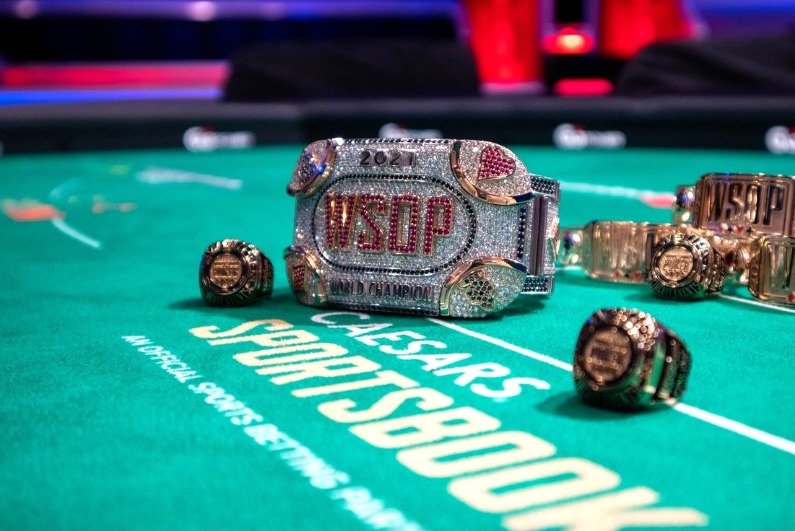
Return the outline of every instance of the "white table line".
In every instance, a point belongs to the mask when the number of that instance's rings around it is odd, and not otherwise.
[[[98,250],[102,247],[102,243],[75,229],[68,224],[61,218],[55,218],[50,220],[54,227],[64,234],[88,246]],[[67,180],[57,186],[49,192],[48,197],[51,201],[56,201],[61,200],[65,191],[73,186],[81,180],[76,177]]]
[[[98,250],[102,247],[102,243],[78,231],[69,225],[63,220],[63,219],[58,218],[54,219],[51,219],[51,223],[60,231],[66,235],[77,240],[78,241],[93,248]]]
[[[743,303],[761,307],[767,309],[780,311],[788,313],[795,313],[795,309],[761,302],[756,300],[748,299],[743,298],[729,295],[722,293],[717,294],[723,298]]]
[[[648,197],[668,197],[673,198],[674,194],[670,192],[666,192],[651,190],[645,190],[619,186],[598,185],[591,183],[559,181],[561,190],[570,192],[581,193],[605,196],[620,197],[631,199],[642,199]]]
[[[521,347],[514,345],[503,340],[473,331],[452,323],[432,318],[427,319],[434,323],[451,329],[474,338],[481,340],[528,357],[570,372],[572,371],[572,364],[558,360],[550,356],[543,354]]]
[[[671,406],[674,410],[694,418],[790,454],[795,455],[795,442],[783,438],[704,410],[682,403],[673,403]],[[464,328],[459,325],[433,318],[427,318],[431,322],[466,335],[555,367],[570,372],[572,371],[572,365],[547,355],[540,353],[515,345],[503,340]]]

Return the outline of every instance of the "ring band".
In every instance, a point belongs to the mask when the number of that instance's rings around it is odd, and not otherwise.
[[[636,310],[616,308],[597,310],[586,322],[580,332],[575,350],[573,369],[573,376],[576,389],[585,402],[599,406],[620,409],[639,409],[681,397],[685,391],[691,367],[691,356],[686,346],[676,334],[646,313]]]
[[[293,244],[285,251],[290,285],[298,300],[304,304],[461,317],[480,317],[499,311],[521,294],[550,294],[553,288],[559,223],[559,184],[554,180],[530,173],[516,155],[504,147],[485,141],[442,139],[332,139],[313,142],[300,155],[287,190],[297,201]]]
[[[206,248],[200,261],[199,276],[200,291],[203,299],[210,306],[239,306],[247,304],[261,297],[270,296],[273,285],[273,268],[269,259],[256,247],[241,240],[228,239],[215,242]]]

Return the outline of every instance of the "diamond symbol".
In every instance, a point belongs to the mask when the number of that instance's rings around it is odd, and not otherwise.
[[[304,290],[303,289],[305,277],[305,266],[302,264],[294,266],[291,271],[292,285],[292,291],[296,292]]]

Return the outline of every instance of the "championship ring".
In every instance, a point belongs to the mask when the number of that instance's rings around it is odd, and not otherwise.
[[[239,306],[247,304],[260,297],[268,296],[272,293],[273,279],[273,268],[269,259],[256,247],[240,240],[228,239],[212,243],[204,252],[200,263],[199,278],[201,296],[209,306]]]
[[[719,292],[723,286],[726,272],[726,264],[722,256],[709,242],[706,238],[693,234],[686,234],[677,232],[662,239],[655,247],[650,261],[649,282],[655,293],[662,297],[682,300],[700,298],[708,294]]]
[[[751,244],[751,254],[748,286],[751,293],[755,298],[767,302],[786,305],[795,305],[795,236],[762,236]]]
[[[690,353],[679,337],[648,314],[638,310],[618,309],[603,309],[594,313],[587,321],[580,332],[575,350],[573,369],[573,376],[576,389],[585,402],[599,406],[618,409],[638,409],[681,397],[685,391],[691,365]]]
[[[519,294],[551,294],[553,287],[559,223],[559,184],[554,180],[530,173],[516,155],[500,145],[483,141],[439,139],[332,139],[313,142],[300,155],[287,190],[297,201],[293,244],[285,252],[288,281],[298,300],[303,304],[457,317],[482,317],[506,308]]]

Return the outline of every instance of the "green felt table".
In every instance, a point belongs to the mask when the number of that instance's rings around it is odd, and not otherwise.
[[[481,320],[440,320],[380,313],[348,314],[298,304],[288,288],[282,253],[291,242],[294,202],[284,191],[302,146],[276,146],[236,152],[192,153],[176,150],[29,155],[0,157],[2,316],[0,435],[0,529],[210,529],[337,530],[587,529],[711,527],[718,529],[792,529],[795,525],[795,393],[793,386],[793,309],[760,306],[738,285],[709,300],[687,303],[658,300],[647,286],[600,283],[571,268],[559,271],[552,297],[521,297],[500,314]],[[510,146],[531,170],[562,182],[561,216],[564,227],[600,218],[670,222],[665,195],[709,171],[793,173],[793,158],[753,152],[648,150],[576,151]],[[607,411],[583,405],[574,391],[570,370],[578,330],[594,309],[619,306],[640,307],[676,331],[693,352],[693,371],[682,404],[639,413]],[[258,245],[275,263],[273,298],[242,308],[209,308],[199,297],[197,274],[200,255],[209,242],[236,237]],[[298,356],[320,343],[344,350],[369,372],[320,378],[300,371]],[[270,349],[268,365],[248,366],[242,353]]]

